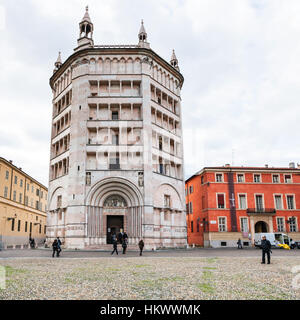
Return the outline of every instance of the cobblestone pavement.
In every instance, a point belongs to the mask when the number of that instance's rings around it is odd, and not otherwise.
[[[300,289],[293,289],[293,280],[297,274],[291,272],[293,267],[300,266],[300,251],[291,251],[273,250],[272,264],[260,265],[260,250],[201,250],[173,250],[161,252],[148,252],[142,257],[137,256],[138,252],[131,252],[127,255],[112,256],[107,252],[64,252],[62,258],[49,258],[50,250],[26,250],[34,256],[28,258],[24,257],[14,258],[3,258],[9,251],[1,252],[0,266],[4,266],[6,271],[6,289],[0,290],[0,300],[15,299],[109,299],[117,300],[124,299],[247,299],[295,299],[300,300]],[[84,255],[95,255],[95,257],[84,257]]]
[[[217,249],[211,248],[197,248],[193,249],[177,249],[150,251],[144,251],[143,255],[146,257],[258,257],[259,260],[261,255],[261,250],[254,248],[246,248],[242,250],[238,250],[234,248],[221,248]],[[52,253],[50,249],[41,248],[37,249],[14,249],[0,251],[0,260],[3,258],[14,258],[29,257],[31,258],[36,257],[40,258],[45,257],[51,257]],[[60,258],[85,258],[110,257],[110,251],[91,250],[63,250]],[[277,249],[273,249],[272,257],[300,257],[300,250],[298,249],[291,250]],[[117,258],[132,257],[137,257],[140,253],[136,250],[128,250],[125,255],[119,254]],[[121,246],[117,246],[120,253],[121,251]]]

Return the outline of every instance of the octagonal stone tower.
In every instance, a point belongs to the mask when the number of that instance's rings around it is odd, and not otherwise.
[[[135,247],[140,239],[144,239],[145,247],[149,249],[163,247],[182,247],[186,245],[186,228],[184,190],[182,132],[181,125],[181,103],[180,92],[184,79],[179,71],[178,62],[174,50],[169,64],[151,49],[147,39],[147,34],[142,21],[137,45],[95,45],[92,38],[94,29],[87,9],[79,27],[78,46],[63,64],[59,53],[50,83],[53,93],[53,108],[47,230],[47,243],[52,242],[55,237],[60,236],[66,248],[104,248],[111,243],[112,233],[127,232],[129,241],[129,249]]]

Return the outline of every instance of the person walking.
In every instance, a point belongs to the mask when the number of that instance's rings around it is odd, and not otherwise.
[[[62,243],[59,237],[57,237],[58,251],[59,255],[62,250],[61,247]]]
[[[54,259],[55,253],[56,251],[56,256],[59,257],[59,250],[58,243],[57,239],[55,239],[52,244],[53,252],[52,256]]]
[[[115,251],[118,256],[117,244],[117,240],[114,240],[113,243],[113,250],[111,254],[112,256]]]
[[[268,264],[270,264],[270,260],[271,260],[270,256],[271,250],[271,245],[270,241],[266,239],[266,236],[263,236],[262,239],[261,243],[262,255],[262,264],[265,264],[265,257],[266,253],[267,255]]]
[[[243,249],[241,239],[239,238],[237,242],[238,248],[239,249]]]
[[[144,247],[144,242],[142,238],[139,242],[138,247],[139,245],[140,252],[140,256],[142,256],[143,249]]]
[[[127,238],[124,238],[122,242],[123,254],[127,253],[126,252],[127,246],[128,246],[128,242]]]

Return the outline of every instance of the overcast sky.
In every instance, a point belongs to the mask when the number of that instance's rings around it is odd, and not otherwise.
[[[52,74],[58,51],[62,52],[63,61],[72,53],[77,44],[78,26],[87,5],[94,28],[94,44],[138,44],[137,34],[143,18],[151,48],[169,62],[174,47],[185,80],[182,92],[182,107],[186,178],[205,166],[218,166],[226,164],[260,166],[288,166],[289,162],[300,162],[300,141],[299,137],[300,99],[300,0],[294,0],[135,0],[58,0],[47,1],[37,0],[7,0],[0,2],[0,151],[0,156],[13,161],[15,165],[46,185],[48,181],[52,100],[49,79]]]

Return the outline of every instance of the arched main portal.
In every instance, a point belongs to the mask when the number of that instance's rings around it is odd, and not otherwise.
[[[262,221],[258,221],[255,225],[255,233],[263,233],[268,232],[269,228],[268,229],[268,224],[266,222]]]
[[[127,225],[125,225],[124,217],[126,217],[128,213],[128,209],[127,204],[124,198],[118,194],[114,194],[107,197],[104,202],[103,207],[104,214],[106,217],[106,221],[107,231],[106,235],[107,239],[107,244],[113,244],[113,238],[112,240],[113,235],[117,236],[122,232],[127,232]]]
[[[113,232],[117,234],[121,231],[127,232],[129,239],[129,243],[136,243],[142,235],[143,202],[141,193],[135,184],[128,180],[120,177],[108,177],[94,184],[90,190],[86,199],[87,212],[86,213],[86,237],[89,239],[88,244],[106,244],[111,243],[111,236]]]

